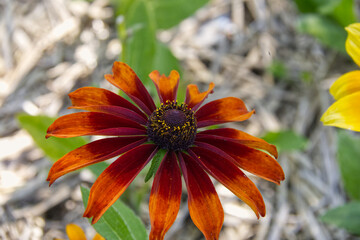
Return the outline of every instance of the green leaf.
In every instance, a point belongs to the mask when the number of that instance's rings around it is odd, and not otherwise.
[[[191,3],[187,0],[152,0],[148,2],[150,2],[154,10],[155,14],[155,18],[158,29],[167,29],[172,27],[176,25],[186,18],[190,16],[195,13],[195,11],[210,1],[208,0],[192,0]]]
[[[164,44],[158,41],[157,40],[156,47],[156,53],[154,57],[153,65],[153,69],[158,71],[163,74],[168,75],[170,74],[171,70],[176,70],[181,73],[181,68],[179,63],[178,61],[167,46],[167,45]]]
[[[132,210],[119,200],[117,200],[104,214],[93,226],[98,233],[108,240],[147,240],[148,238],[145,226]],[[84,187],[81,187],[82,196],[85,208],[87,206],[90,190]]]
[[[32,116],[24,114],[19,114],[17,118],[22,128],[23,128],[30,134],[34,141],[37,145],[48,157],[54,161],[58,160],[60,158],[67,153],[87,143],[85,139],[81,137],[71,138],[58,138],[52,137],[48,139],[45,139],[46,132],[49,126],[53,123],[55,119],[47,116]]]
[[[284,130],[286,131],[273,132],[269,132],[262,138],[266,141],[272,144],[276,145],[277,148],[279,152],[283,152],[296,150],[300,150],[304,149],[307,143],[307,139],[301,136],[290,130]]]
[[[350,197],[356,200],[360,200],[360,160],[360,138],[353,136],[349,133],[345,131],[340,131],[338,135],[338,153],[337,158],[345,189]]]
[[[337,227],[344,228],[350,233],[360,235],[360,202],[351,202],[347,204],[330,210],[325,213],[321,218],[322,221],[326,223],[336,225]]]
[[[340,4],[342,0],[295,0],[295,2],[300,12],[305,13],[315,13],[328,14],[330,13]]]
[[[145,182],[146,182],[151,179],[151,177],[155,175],[156,172],[159,167],[161,162],[167,151],[163,149],[160,149],[155,155],[152,160],[151,163],[150,169],[149,169],[145,178]]]
[[[300,12],[305,13],[312,13],[317,11],[318,10],[318,6],[316,2],[316,0],[295,0],[294,2],[296,3],[297,7],[298,8]]]
[[[331,15],[338,23],[344,27],[345,27],[348,25],[357,21],[357,18],[355,12],[354,4],[353,0],[343,0],[336,6],[338,7],[334,8],[331,14]]]
[[[148,75],[152,70],[154,57],[156,52],[156,41],[154,13],[150,8],[148,2],[144,1],[135,1],[129,8],[129,9],[125,16],[125,22],[127,34],[124,43],[122,55],[122,60],[131,66],[131,67],[137,74],[142,81],[148,86],[150,81]]]
[[[346,53],[345,48],[345,41],[347,36],[346,32],[343,27],[342,27],[334,21],[326,17],[314,14],[308,14],[300,17],[298,24],[298,30],[303,33],[310,34],[316,38],[323,44],[345,54]]]
[[[105,162],[99,162],[99,163],[91,165],[87,167],[96,177],[99,177],[102,172],[109,166],[109,164]]]

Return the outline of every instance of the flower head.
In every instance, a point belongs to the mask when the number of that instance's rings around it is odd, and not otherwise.
[[[112,137],[94,141],[70,152],[57,161],[50,170],[48,180],[52,184],[58,177],[75,170],[120,155],[99,177],[91,188],[88,205],[83,216],[91,218],[94,224],[103,214],[121,195],[137,175],[149,162],[160,149],[165,149],[166,152],[155,175],[150,195],[149,206],[151,225],[150,239],[162,239],[175,220],[179,209],[182,189],[181,176],[182,172],[188,192],[188,205],[191,218],[207,239],[217,239],[223,223],[224,213],[218,196],[208,174],[215,178],[251,207],[257,216],[265,216],[265,204],[259,191],[253,182],[244,174],[240,168],[278,184],[284,179],[283,170],[276,160],[277,156],[276,147],[260,139],[235,129],[227,128],[204,130],[204,127],[230,122],[247,120],[255,111],[248,111],[242,100],[232,97],[228,97],[210,102],[201,107],[202,103],[213,90],[215,84],[211,83],[208,90],[200,93],[196,85],[188,84],[185,103],[178,103],[176,99],[179,77],[177,71],[172,71],[169,76],[161,75],[155,70],[149,75],[157,89],[161,105],[156,107],[150,95],[132,69],[124,63],[115,62],[113,66],[113,75],[104,75],[108,81],[122,90],[138,107],[121,97],[105,89],[90,87],[81,88],[69,94],[73,108],[89,111],[66,115],[59,118],[48,128],[47,137],[54,136],[63,138],[87,135],[103,135]]]
[[[336,101],[332,104],[322,116],[321,121],[326,125],[334,126],[360,132],[360,108],[357,106],[360,101],[360,71],[356,70],[347,73],[343,75],[334,82],[330,89],[330,92]],[[360,66],[360,23],[354,23],[345,28],[348,33],[348,36],[345,45],[347,51],[357,65]]]

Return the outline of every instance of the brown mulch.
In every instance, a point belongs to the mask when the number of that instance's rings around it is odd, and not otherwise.
[[[266,132],[290,129],[310,140],[305,150],[281,154],[278,160],[286,173],[286,180],[279,186],[252,176],[263,195],[267,208],[267,217],[257,220],[251,209],[221,185],[215,184],[225,210],[225,220],[220,239],[272,239],[347,239],[352,238],[345,231],[323,224],[318,218],[328,209],[342,204],[346,201],[336,161],[335,129],[324,127],[318,119],[331,102],[328,89],[333,80],[353,66],[348,58],[321,46],[312,37],[299,34],[295,29],[298,14],[291,0],[214,0],[205,7],[173,29],[158,33],[159,39],[169,45],[184,69],[182,79],[198,84],[204,90],[211,81],[216,84],[215,93],[207,100],[212,100],[230,95],[242,98],[251,109],[256,109],[256,115],[244,123],[228,124],[260,137]],[[41,114],[53,116],[66,114],[69,103],[67,94],[80,86],[99,86],[116,91],[114,87],[104,80],[103,75],[111,72],[111,66],[121,53],[121,45],[117,37],[113,10],[107,0],[84,1],[54,0],[43,1],[1,0],[0,6],[0,171],[0,239],[41,239],[66,238],[64,230],[66,224],[74,222],[86,229],[87,236],[93,236],[94,231],[86,219],[82,219],[83,209],[79,187],[81,183],[91,183],[94,179],[88,171],[64,177],[50,188],[45,180],[51,163],[34,144],[28,134],[20,128],[15,118],[18,113]],[[166,239],[203,239],[202,235],[190,221],[185,196],[177,220],[167,235]],[[148,195],[141,204],[139,214],[148,226]],[[283,75],[276,75],[271,69],[277,63],[284,67]],[[143,185],[143,178],[139,177],[133,182],[135,187]]]

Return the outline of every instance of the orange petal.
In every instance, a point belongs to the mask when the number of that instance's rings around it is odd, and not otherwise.
[[[180,164],[187,188],[188,192],[188,204],[190,215],[194,223],[202,232],[207,240],[217,240],[224,220],[224,212],[220,201],[215,189],[209,177],[199,165],[191,157],[186,154],[179,154]]]
[[[174,222],[180,207],[182,187],[181,180],[181,176],[180,171],[175,153],[172,151],[165,155],[159,168],[154,178],[149,203],[149,208],[151,224],[151,230],[149,240],[162,240],[167,232]]]
[[[180,77],[178,72],[174,70],[173,69],[168,77],[163,74],[161,76],[160,73],[156,70],[149,74],[150,79],[153,81],[157,89],[158,94],[161,102],[164,103],[168,100],[168,101],[172,101],[176,100],[177,95],[177,91],[179,83],[179,79]]]
[[[156,153],[156,146],[152,144],[144,144],[132,149],[121,156],[107,168],[102,173],[97,179],[91,188],[87,207],[83,216],[89,218],[93,217],[92,224],[96,223],[104,213],[122,194],[137,175]]]
[[[187,151],[196,159],[205,170],[247,204],[250,206],[259,219],[259,214],[264,217],[266,213],[265,204],[261,195],[255,184],[233,163],[224,157],[218,154],[211,152],[206,149],[198,147],[194,147]]]
[[[68,224],[66,227],[66,232],[68,236],[69,240],[86,240],[86,236],[82,229],[77,225],[75,224]]]
[[[78,106],[68,107],[71,109],[81,109],[87,111],[96,112],[100,112],[109,114],[134,121],[135,122],[142,125],[146,125],[147,121],[147,119],[146,119],[137,113],[133,111],[126,108],[112,105],[92,105],[88,106]]]
[[[72,106],[76,107],[80,106],[107,105],[113,105],[126,108],[135,112],[142,116],[145,119],[147,119],[146,115],[137,107],[125,99],[118,95],[112,92],[105,89],[93,87],[84,87],[80,88],[69,94],[69,96],[72,102]]]
[[[276,158],[278,157],[278,153],[275,145],[270,144],[268,143],[264,140],[260,138],[255,137],[242,131],[236,129],[230,128],[218,128],[220,129],[215,129],[203,131],[198,133],[196,137],[196,139],[200,139],[199,140],[208,138],[217,139],[222,139],[228,141],[234,141],[242,144],[251,148],[259,149],[264,150],[268,152]]]
[[[114,75],[109,74],[105,75],[105,79],[126,93],[143,111],[149,115],[156,109],[156,107],[150,95],[136,74],[127,64],[120,62],[114,62],[112,70]]]
[[[343,97],[351,94],[356,92],[360,92],[360,71],[353,71],[343,75],[335,81],[332,85],[330,89],[330,92],[336,100],[338,100]]]
[[[146,142],[148,140],[143,137],[119,137],[113,138],[101,139],[90,143],[76,149],[68,153],[57,161],[53,165],[49,172],[47,180],[50,185],[58,178],[68,173],[87,166],[115,157],[129,150]]]
[[[360,66],[360,23],[354,23],[345,28],[348,33],[348,36],[345,45],[346,49],[348,53],[352,58],[357,65]]]
[[[97,232],[93,239],[94,240],[105,240],[105,238],[104,238],[99,234]]]
[[[331,105],[323,115],[321,121],[326,125],[338,127],[355,131],[360,131],[360,109],[358,105],[360,101],[360,92],[357,92],[350,95],[343,97]]]
[[[285,179],[284,173],[280,165],[274,158],[267,154],[259,150],[256,150],[243,145],[236,142],[233,142],[221,139],[210,139],[205,139],[197,140],[203,143],[207,143],[201,147],[206,148],[211,151],[214,151],[222,155],[221,151],[229,155],[235,160],[234,163],[241,168],[247,171],[274,183],[278,184]],[[201,146],[202,145],[196,143],[195,141],[195,145]]]
[[[247,109],[243,101],[237,98],[232,97],[224,98],[210,102],[205,105],[198,110],[195,115],[197,119],[197,127],[199,128],[228,122],[243,121],[251,117],[251,115],[256,111],[252,110],[250,113]]]
[[[193,84],[189,84],[187,87],[185,102],[193,111],[195,111],[200,107],[203,102],[208,96],[211,93],[213,93],[213,91],[215,84],[211,82],[207,91],[200,93],[200,92],[197,86]]]
[[[89,135],[94,135],[99,134],[102,130],[125,127],[126,128],[137,129],[140,134],[145,132],[145,128],[137,123],[130,120],[104,113],[92,112],[80,112],[66,115],[59,118],[55,120],[53,124],[48,128],[46,137],[54,136],[64,138],[80,136]],[[111,132],[109,134],[101,133],[104,135],[112,135]]]

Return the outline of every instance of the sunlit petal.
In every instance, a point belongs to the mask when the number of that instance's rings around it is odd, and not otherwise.
[[[224,220],[224,214],[222,206],[213,184],[208,176],[196,161],[194,161],[188,154],[179,154],[180,164],[187,188],[188,192],[188,204],[190,215],[194,223],[202,232],[207,240],[217,240]]]
[[[100,234],[96,233],[93,239],[94,240],[107,240],[100,235]]]
[[[348,33],[348,36],[345,45],[346,49],[348,53],[352,58],[357,65],[360,66],[360,23],[354,23],[345,28]]]
[[[119,137],[113,138],[101,139],[90,143],[76,149],[68,153],[64,156],[55,162],[49,172],[48,178],[47,179],[50,183],[50,185],[58,178],[68,173],[87,166],[115,157],[125,152],[146,142],[148,138],[142,137]]]
[[[211,93],[213,93],[213,91],[215,84],[211,82],[207,91],[200,93],[199,89],[198,89],[197,85],[191,84],[190,83],[187,87],[185,102],[193,111],[195,111],[200,107],[203,102],[208,96]]]
[[[156,70],[149,74],[150,79],[153,81],[157,89],[158,94],[161,102],[164,103],[168,100],[169,101],[171,101],[176,100],[179,81],[180,76],[178,72],[174,70],[173,69],[168,77],[163,74],[161,76],[160,73]]]
[[[356,92],[360,92],[360,71],[353,71],[343,75],[335,81],[332,85],[330,89],[330,92],[336,100],[337,100],[343,97],[351,94]]]
[[[74,224],[68,224],[66,227],[66,232],[68,236],[69,240],[86,240],[86,236],[82,229],[78,225]]]
[[[135,112],[142,116],[145,119],[147,119],[146,115],[137,107],[125,99],[118,95],[112,92],[105,89],[94,87],[82,87],[69,94],[69,96],[72,102],[72,106],[77,107],[79,106],[110,105],[126,108]]]
[[[105,240],[105,238],[103,238],[100,234],[96,233],[93,239],[94,240]]]
[[[122,62],[114,62],[112,70],[113,74],[109,74],[105,75],[105,79],[126,93],[143,111],[149,115],[156,109],[156,107],[150,95],[134,71],[126,64]]]
[[[195,114],[197,118],[198,124],[197,123],[198,128],[203,127],[229,122],[239,121],[243,121],[251,117],[251,116],[255,111],[253,110],[249,112],[246,107],[243,101],[237,98],[232,97],[224,98],[210,102],[200,108]]]
[[[360,101],[360,92],[357,92],[350,95],[343,97],[331,105],[323,115],[321,121],[326,125],[338,127],[355,131],[360,131],[360,109],[358,105]]]
[[[76,113],[65,115],[56,119],[52,125],[48,128],[46,137],[55,136],[64,138],[80,136],[89,135],[95,135],[100,133],[104,130],[109,129],[125,127],[127,128],[138,129],[140,133],[145,132],[145,128],[137,123],[127,119],[122,118],[112,115],[104,113],[94,112],[79,112],[81,113]],[[102,135],[110,135],[112,134],[104,134],[104,131]]]
[[[278,162],[272,157],[262,151],[253,149],[239,143],[225,140],[221,139],[208,139],[204,139],[198,140],[202,143],[208,143],[205,145],[201,145],[200,142],[195,142],[195,145],[207,148],[210,151],[216,152],[224,157],[222,151],[234,159],[234,163],[241,168],[247,171],[265,179],[273,182],[280,185],[280,181],[283,181],[285,177],[282,169]]]
[[[180,171],[175,153],[172,151],[165,155],[163,160],[155,176],[151,191],[149,203],[149,208],[151,224],[151,230],[149,240],[159,240],[163,239],[166,233],[174,222],[178,213],[180,206],[182,188]]]
[[[259,215],[264,216],[266,215],[265,205],[262,197],[259,191],[254,183],[233,163],[224,157],[220,155],[213,152],[209,152],[207,149],[199,147],[194,147],[187,151],[192,154],[193,158],[197,160],[206,171],[230,190],[238,197],[251,207],[254,212],[259,219]]]
[[[117,200],[147,163],[149,162],[156,152],[156,146],[151,144],[144,144],[132,149],[121,156],[107,168],[102,173],[97,179],[91,188],[87,207],[83,216],[89,218],[93,217],[92,224],[96,223],[106,210]]]
[[[218,128],[220,129],[215,129],[203,131],[198,133],[196,137],[197,140],[205,139],[209,138],[210,139],[222,139],[226,141],[234,141],[242,144],[251,148],[254,148],[264,150],[268,152],[276,158],[278,157],[278,153],[276,148],[277,147],[273,145],[268,143],[262,139],[258,138],[239,130],[231,128]]]

